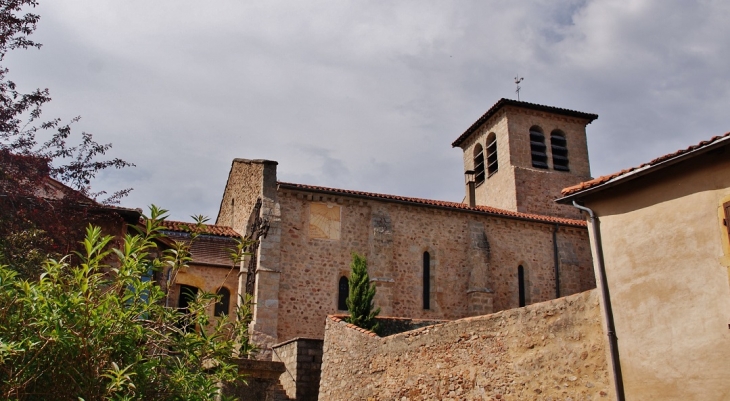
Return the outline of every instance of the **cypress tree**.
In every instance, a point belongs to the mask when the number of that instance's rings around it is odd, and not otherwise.
[[[367,263],[365,258],[357,253],[352,253],[351,273],[349,280],[349,294],[346,302],[350,315],[346,321],[359,327],[375,332],[377,332],[379,326],[375,318],[380,312],[380,308],[373,310],[373,299],[376,293],[375,286],[370,284],[367,269]]]

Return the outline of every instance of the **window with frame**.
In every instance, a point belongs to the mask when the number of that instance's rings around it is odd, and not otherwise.
[[[199,290],[197,287],[188,285],[180,285],[179,288],[178,304],[178,308],[187,313],[188,308],[191,303],[195,301],[196,297]]]
[[[529,131],[532,166],[541,169],[548,169],[545,139],[542,129],[534,125]]]
[[[481,144],[477,144],[474,149],[474,161],[475,181],[476,185],[483,183],[485,179],[485,175],[484,154]]]
[[[220,297],[215,304],[214,309],[214,316],[219,317],[228,314],[230,305],[230,291],[226,287],[222,287],[218,289],[216,294]]]
[[[560,171],[569,171],[569,165],[567,143],[564,133],[558,130],[551,132],[551,147],[553,163],[553,169]]]
[[[491,176],[498,171],[497,143],[496,137],[496,133],[490,133],[487,137],[487,148],[486,153],[487,157],[487,173],[488,177]]]

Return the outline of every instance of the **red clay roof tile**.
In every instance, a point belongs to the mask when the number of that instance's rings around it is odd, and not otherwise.
[[[722,139],[730,136],[730,132],[723,135],[714,137],[709,140],[703,141],[698,144],[689,147],[657,158],[647,163],[642,164],[639,166],[625,169],[615,173],[598,177],[594,179],[580,183],[574,186],[564,188],[561,192],[563,196],[569,196],[581,191],[589,189],[616,179],[621,178],[629,173],[649,168],[663,162],[683,155],[689,152],[694,151],[714,143]]]
[[[549,223],[557,223],[565,225],[585,227],[587,223],[582,220],[578,220],[549,216],[516,212],[485,206],[481,206],[471,207],[466,204],[453,202],[399,196],[350,190],[282,182],[278,182],[280,188],[342,195],[347,196],[361,197],[385,201],[402,202],[413,204],[449,209],[460,211],[483,213],[492,215],[531,221]]]
[[[227,237],[234,237],[238,238],[242,236],[230,227],[215,225],[203,224],[199,233],[202,234]],[[161,223],[167,230],[179,232],[189,232],[195,229],[196,223],[166,220]]]
[[[456,147],[460,145],[475,131],[484,123],[493,116],[503,107],[508,105],[556,114],[586,119],[589,120],[589,123],[598,118],[599,115],[555,107],[543,105],[503,98],[496,103],[483,115],[452,143],[452,147]]]

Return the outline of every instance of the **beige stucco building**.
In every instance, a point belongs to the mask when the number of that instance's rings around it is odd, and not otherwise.
[[[433,319],[453,319],[486,314],[580,292],[595,287],[586,225],[574,207],[553,204],[561,189],[591,178],[584,129],[597,115],[505,99],[501,99],[451,144],[463,150],[464,168],[471,180],[465,186],[465,202],[449,202],[282,182],[276,176],[277,161],[234,159],[215,224],[231,227],[243,235],[260,234],[260,242],[242,270],[239,292],[250,291],[255,297],[254,338],[263,348],[296,337],[323,338],[326,315],[345,312],[343,304],[352,252],[366,256],[371,280],[377,287],[376,306],[382,309],[381,315]]]
[[[597,269],[603,261],[615,326],[620,366],[626,397],[630,400],[730,400],[730,288],[729,284],[730,250],[730,133],[662,157],[641,166],[612,175],[598,178],[564,190],[560,203],[569,204],[576,201],[590,208],[596,217],[592,221],[597,233],[591,237]]]

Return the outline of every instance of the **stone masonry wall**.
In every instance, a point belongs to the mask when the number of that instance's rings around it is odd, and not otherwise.
[[[278,162],[265,160],[234,159],[231,167],[215,225],[229,226],[243,235],[247,235],[246,230],[252,210],[258,198],[262,196],[264,181],[264,171],[267,165],[276,166]]]
[[[262,241],[257,252],[257,264],[255,273],[254,310],[251,332],[253,341],[260,347],[261,351],[258,357],[264,359],[270,359],[270,345],[277,342],[279,275],[279,214],[276,197],[276,172],[277,162],[265,160],[234,159],[220,206],[216,224],[230,226],[244,236],[248,233],[248,227],[255,217],[261,217],[269,224],[267,239]],[[237,294],[244,291],[246,275],[244,270],[239,276]],[[262,202],[259,216],[252,216],[256,203],[259,198]],[[247,268],[247,262],[243,262],[243,268]]]
[[[361,199],[327,196],[291,190],[280,190],[278,198],[281,212],[280,241],[276,257],[280,259],[280,274],[278,284],[278,343],[296,337],[323,338],[325,316],[345,312],[337,309],[338,283],[340,277],[350,275],[351,252],[357,252],[367,257],[370,277],[377,288],[375,305],[382,308],[381,316],[398,316],[420,319],[452,320],[517,307],[519,303],[518,266],[522,265],[526,271],[527,304],[553,299],[555,295],[553,233],[555,224],[515,220],[502,217]],[[562,296],[595,288],[587,230],[583,227],[560,226],[558,233]],[[336,240],[309,238],[309,205],[313,202],[327,202],[341,207],[341,236]],[[430,310],[422,309],[423,252],[430,253]]]
[[[476,187],[475,193],[477,205],[486,205],[507,210],[517,210],[517,201],[514,195],[516,190],[511,158],[507,116],[505,109],[500,111],[485,123],[462,144],[464,167],[465,171],[474,169],[474,152],[477,144],[481,145],[484,153],[486,163],[487,138],[490,133],[495,133],[497,144],[497,152],[498,168],[492,176],[485,175],[485,181]]]
[[[517,210],[523,212],[562,216],[581,219],[580,212],[572,206],[555,204],[554,200],[560,197],[562,188],[573,185],[591,178],[586,135],[586,120],[519,108],[510,108],[509,117],[510,143],[512,163],[515,167],[515,178],[517,193]],[[538,126],[544,132],[549,169],[543,170],[532,167],[529,131],[532,126]],[[553,169],[552,152],[550,144],[550,134],[555,130],[560,130],[566,137],[570,172],[557,171]]]
[[[334,318],[327,319],[319,400],[326,400],[521,400],[613,400],[613,391],[610,383],[598,296],[596,289],[567,297],[484,316],[472,317],[382,338]]]
[[[508,106],[495,115],[474,133],[462,145],[465,170],[474,168],[474,148],[478,143],[486,150],[488,133],[495,132],[497,140],[499,170],[476,188],[477,204],[522,212],[580,219],[580,212],[571,206],[554,204],[553,200],[559,198],[562,188],[590,179],[590,170],[586,138],[585,120],[537,111]],[[563,132],[567,142],[570,172],[555,171],[552,167],[552,151],[550,145],[550,133],[557,129]],[[549,169],[532,168],[529,129],[534,126],[540,127],[544,132]]]
[[[279,379],[282,374],[286,374],[284,364],[276,361],[265,361],[244,359],[240,359],[235,361],[238,366],[238,371],[240,378],[234,382],[223,386],[222,391],[223,395],[241,400],[290,401],[280,384]]]
[[[288,396],[299,401],[316,401],[318,397],[323,347],[323,340],[319,339],[297,338],[272,346],[272,361],[280,361],[285,364],[286,370],[280,377],[280,381]]]

